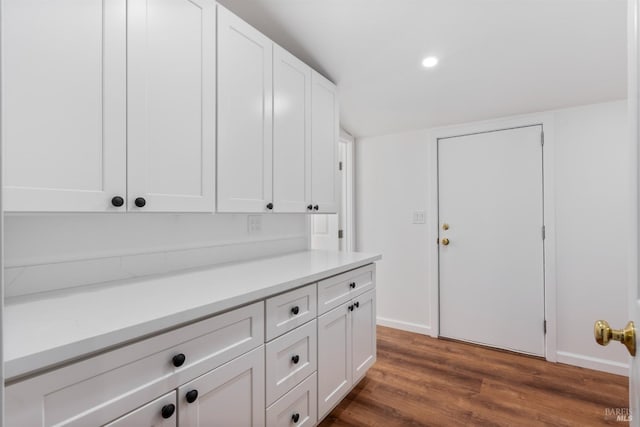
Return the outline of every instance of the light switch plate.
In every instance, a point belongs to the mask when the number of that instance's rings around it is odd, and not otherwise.
[[[251,235],[251,233],[256,233],[261,231],[261,216],[259,215],[248,215],[248,231]]]
[[[425,224],[426,222],[426,212],[424,211],[414,211],[413,214],[413,223],[416,224]]]

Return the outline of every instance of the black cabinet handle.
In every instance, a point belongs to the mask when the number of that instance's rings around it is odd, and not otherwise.
[[[135,199],[134,202],[137,207],[140,208],[144,207],[146,205],[146,201],[144,198],[140,197],[139,197]]]
[[[111,199],[111,202],[114,207],[120,207],[124,205],[124,200],[123,198],[119,196],[116,196]]]
[[[319,205],[314,205],[313,208],[316,212],[317,211],[319,210]]]
[[[353,311],[354,310],[354,306],[353,305],[349,305],[348,308],[349,311]]]
[[[291,359],[291,360],[294,364],[298,364],[300,359],[299,355],[294,355]]]
[[[161,410],[161,414],[164,419],[168,419],[169,418],[174,414],[175,410],[175,405],[173,404],[169,404],[164,406],[163,406]]]
[[[273,208],[273,202],[272,204],[271,202],[267,204],[266,207],[268,210],[272,210]]]
[[[356,308],[359,308],[359,302],[355,302],[354,304]]]
[[[297,423],[298,422],[300,418],[300,414],[298,413],[294,413],[291,418],[293,422],[293,423]]]
[[[174,356],[173,355],[172,362],[175,367],[179,367],[183,365],[185,363],[186,357],[183,353],[181,353]]]
[[[291,312],[293,315],[297,315],[299,312],[299,306],[295,306],[291,308]]]
[[[349,285],[349,286],[351,289],[355,289],[356,285],[356,283],[355,282],[351,282]]]
[[[307,206],[307,210],[312,210],[313,208],[313,204],[312,206],[311,204]]]
[[[192,403],[195,402],[198,396],[198,391],[196,390],[192,390],[186,393],[186,399],[188,403]]]

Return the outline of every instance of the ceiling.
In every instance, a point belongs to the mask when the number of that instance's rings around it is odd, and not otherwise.
[[[222,4],[336,83],[339,87],[342,126],[356,137],[385,134],[625,98],[626,94],[626,0],[217,0]],[[422,58],[430,55],[438,56],[441,62],[431,70],[421,67]]]

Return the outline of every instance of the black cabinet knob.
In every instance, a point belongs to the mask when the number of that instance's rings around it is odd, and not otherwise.
[[[359,308],[359,302],[355,302],[354,305],[356,308]]]
[[[172,362],[175,367],[179,367],[183,365],[185,363],[186,357],[183,353],[181,353],[174,356],[173,355]]]
[[[188,403],[192,403],[195,402],[198,396],[198,391],[194,389],[186,393],[186,396],[185,396]]]
[[[298,364],[300,359],[299,355],[294,355],[291,359],[292,363],[297,364]]]
[[[175,410],[175,405],[173,404],[169,404],[162,407],[161,414],[164,419],[168,419],[169,418],[174,414]]]
[[[291,418],[293,422],[293,423],[297,423],[298,422],[300,418],[300,414],[298,413],[294,413]]]
[[[356,283],[355,282],[351,282],[349,285],[349,286],[351,289],[355,289],[356,285]]]
[[[295,306],[291,308],[291,312],[293,315],[297,315],[299,312],[299,307],[297,306]]]
[[[139,197],[135,199],[134,202],[137,207],[140,208],[144,207],[146,205],[146,201],[144,198],[140,197]]]
[[[271,202],[267,204],[266,207],[268,210],[272,210],[273,208],[273,202],[272,204]]]
[[[353,305],[349,305],[348,308],[349,311],[353,311],[354,310],[354,306]]]
[[[313,208],[316,212],[317,211],[319,210],[319,205],[314,205]]]
[[[307,206],[307,210],[312,210],[313,208],[313,204],[312,206],[311,204]]]
[[[124,200],[123,198],[119,196],[116,196],[111,199],[111,202],[114,207],[120,207],[124,205]]]

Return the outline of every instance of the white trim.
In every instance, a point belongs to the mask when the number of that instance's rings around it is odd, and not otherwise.
[[[625,376],[629,376],[629,366],[628,364],[597,358],[561,351],[557,351],[557,362],[567,364],[584,368],[596,370],[610,373]]]
[[[377,317],[377,324],[383,326],[406,331],[411,332],[417,333],[425,335],[432,336],[432,328],[428,326],[409,322],[403,321],[380,317]]]
[[[345,144],[345,164],[343,168],[343,173],[346,173],[346,180],[347,194],[344,198],[347,202],[345,219],[343,218],[345,227],[347,234],[345,237],[345,245],[344,250],[350,252],[355,250],[355,214],[354,210],[355,206],[354,170],[355,166],[354,156],[355,148],[355,141],[353,137],[341,129],[340,136],[340,143]]]
[[[546,238],[544,244],[545,282],[544,286],[545,298],[545,316],[547,323],[547,333],[545,337],[545,358],[554,363],[557,359],[556,258],[555,209],[555,170],[554,117],[553,113],[539,113],[464,124],[437,128],[430,130],[429,135],[429,153],[428,200],[429,236],[428,255],[430,292],[431,334],[436,338],[439,334],[439,268],[437,239],[438,235],[438,166],[437,149],[438,139],[462,135],[512,128],[535,125],[542,125],[544,134],[543,162],[544,168],[544,218],[546,230]]]

